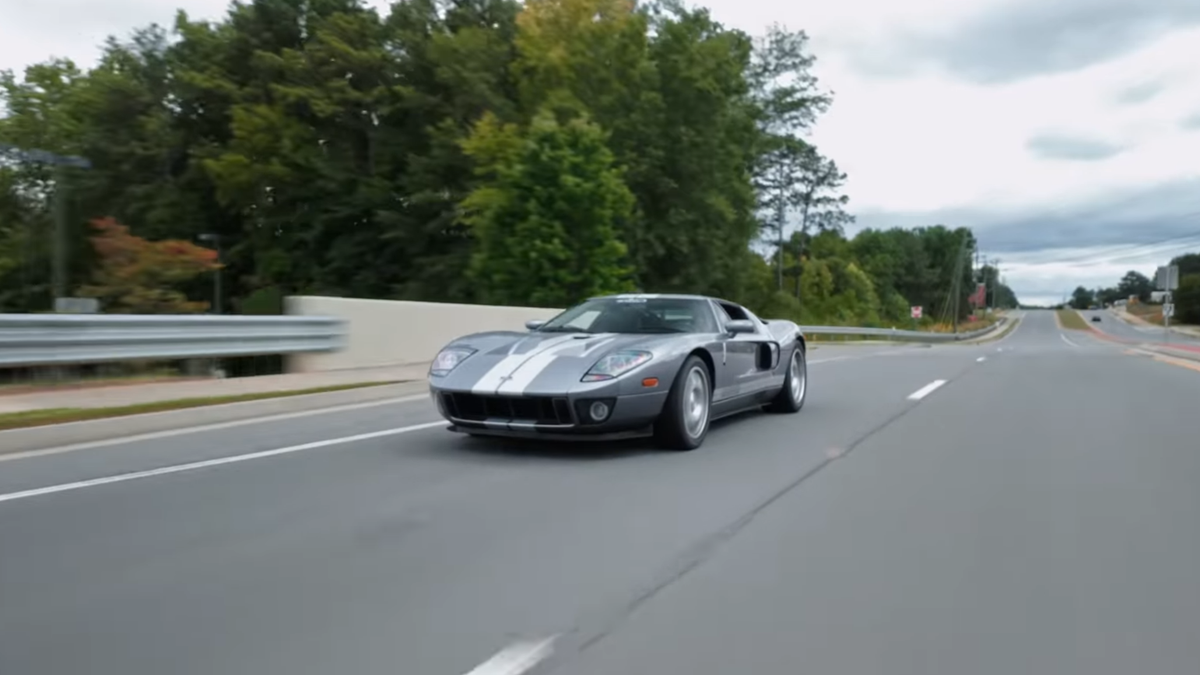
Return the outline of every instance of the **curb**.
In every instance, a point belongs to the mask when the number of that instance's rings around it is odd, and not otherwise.
[[[1014,332],[1022,319],[1007,316],[1003,316],[989,333],[969,340],[957,341],[952,342],[949,344],[972,345],[983,344],[1001,339]]]
[[[0,455],[43,450],[82,443],[110,441],[159,432],[181,430],[208,425],[249,420],[296,412],[318,412],[323,409],[356,404],[384,401],[427,393],[427,382],[421,381],[358,388],[340,391],[268,398],[242,402],[193,407],[185,409],[14,429],[0,431]]]

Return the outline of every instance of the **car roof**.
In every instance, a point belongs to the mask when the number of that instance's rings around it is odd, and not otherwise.
[[[626,293],[622,294],[617,294],[593,297],[588,300],[617,299],[629,298],[660,299],[697,300],[708,300],[741,306],[740,304],[730,301],[710,296],[691,294],[679,294],[639,293]]]

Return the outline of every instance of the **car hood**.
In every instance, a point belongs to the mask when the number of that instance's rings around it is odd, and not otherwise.
[[[447,346],[468,348],[476,351],[447,376],[436,378],[434,383],[441,388],[485,394],[564,393],[578,385],[582,377],[600,358],[616,350],[641,349],[659,355],[680,338],[680,334],[620,334],[490,332],[466,336],[453,341]]]

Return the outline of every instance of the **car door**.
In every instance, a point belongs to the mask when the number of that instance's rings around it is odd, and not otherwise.
[[[758,388],[761,377],[758,367],[758,354],[759,346],[765,340],[760,327],[758,332],[733,334],[724,330],[725,322],[732,320],[752,320],[740,307],[731,303],[714,302],[715,309],[720,321],[720,340],[724,368],[718,369],[717,381],[714,385],[714,402],[723,401],[734,402],[738,399],[753,395]]]

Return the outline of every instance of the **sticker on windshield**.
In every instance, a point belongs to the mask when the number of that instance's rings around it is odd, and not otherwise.
[[[629,295],[619,296],[615,299],[619,303],[644,303],[649,299],[656,296],[643,294],[638,294],[636,295]]]

